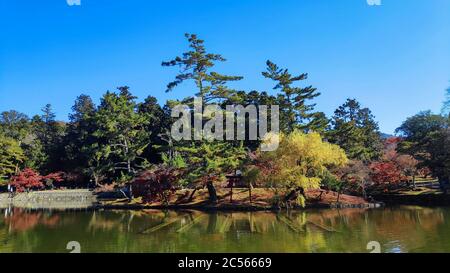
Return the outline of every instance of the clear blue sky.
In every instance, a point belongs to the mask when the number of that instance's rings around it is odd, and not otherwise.
[[[430,109],[438,113],[444,98],[444,92],[450,85],[450,0],[382,0],[382,6],[369,6],[365,0],[112,0],[81,0],[81,6],[68,6],[65,0],[0,0],[0,111],[15,109],[31,116],[38,113],[44,104],[52,103],[59,119],[66,120],[74,99],[81,93],[91,95],[97,103],[102,93],[126,84],[141,101],[148,95],[154,95],[162,104],[168,98],[180,98],[192,94],[189,83],[169,94],[164,93],[166,84],[175,76],[177,69],[160,67],[161,61],[170,59],[186,49],[185,32],[196,33],[205,40],[208,50],[223,55],[229,60],[218,68],[219,72],[241,75],[246,79],[232,86],[244,90],[271,90],[273,83],[261,77],[266,60],[270,59],[295,73],[308,72],[310,77],[307,83],[317,87],[323,94],[316,100],[318,109],[330,114],[349,97],[355,98],[374,112],[383,132],[392,133],[405,118],[422,110]]]

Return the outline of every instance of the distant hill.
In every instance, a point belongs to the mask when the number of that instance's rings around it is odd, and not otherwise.
[[[387,139],[393,137],[395,137],[395,135],[383,133],[380,133],[381,138],[383,139]]]

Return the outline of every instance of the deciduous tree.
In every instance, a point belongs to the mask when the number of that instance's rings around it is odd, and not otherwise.
[[[389,191],[391,187],[400,182],[404,180],[405,178],[401,171],[398,167],[394,162],[374,162],[370,164],[371,174],[371,178],[374,183],[379,186]]]
[[[24,161],[26,159],[23,151],[19,144],[19,142],[12,138],[4,136],[5,135],[0,134],[0,183],[7,181],[10,177],[18,172],[20,166]]]
[[[397,130],[403,140],[399,145],[398,150],[412,156],[420,162],[418,166],[428,168],[434,176],[438,178],[442,188],[447,189],[450,182],[450,135],[449,129],[450,127],[450,117],[445,117],[441,115],[435,115],[429,111],[425,111],[407,119]]]
[[[344,166],[348,160],[344,152],[340,147],[323,141],[321,136],[317,133],[306,134],[296,130],[289,135],[283,134],[280,135],[280,144],[278,150],[271,152],[265,152],[261,154],[262,165],[268,165],[273,170],[267,173],[266,180],[269,186],[276,188],[283,188],[288,190],[305,189],[316,189],[320,187],[323,176],[329,169]]]
[[[19,192],[23,192],[26,190],[40,189],[44,187],[44,185],[42,182],[43,177],[37,172],[29,168],[27,168],[20,172],[16,175],[12,177],[11,181],[11,185]]]

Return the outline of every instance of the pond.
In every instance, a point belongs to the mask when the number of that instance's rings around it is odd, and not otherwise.
[[[367,248],[368,243],[374,241],[380,244],[382,252],[450,252],[450,208],[403,207],[366,210],[362,209],[349,209],[343,210],[331,209],[296,211],[275,213],[267,212],[220,212],[208,213],[196,211],[166,211],[154,210],[132,211],[33,211],[16,208],[8,209],[0,209],[0,252],[71,252],[66,249],[68,243],[74,241],[79,243],[82,252],[135,252],[160,253],[185,252],[272,252],[278,253],[331,252],[370,252]]]

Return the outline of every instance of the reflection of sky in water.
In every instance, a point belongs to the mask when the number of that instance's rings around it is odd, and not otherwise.
[[[387,243],[382,247],[386,249],[385,253],[404,253],[409,252],[405,250],[401,244],[401,242],[399,241],[392,241],[388,243]]]

